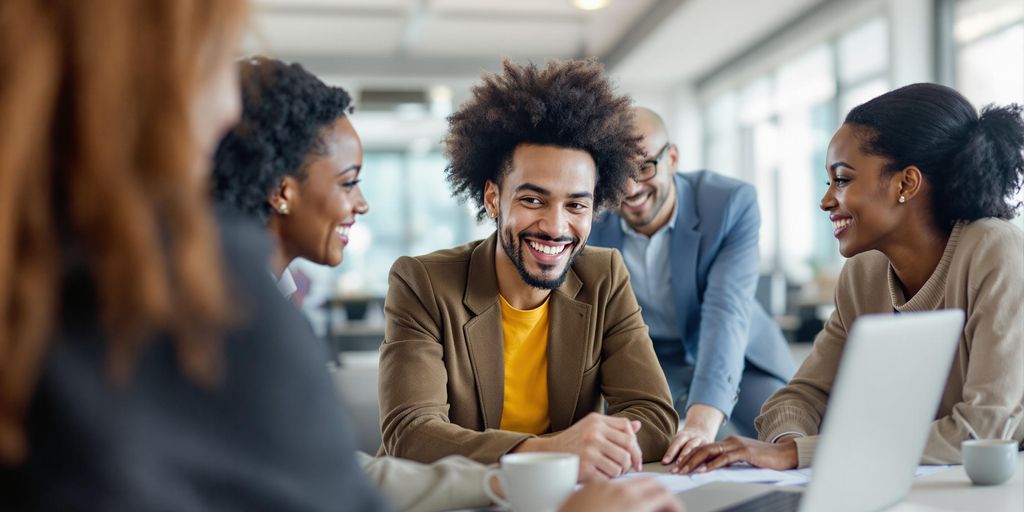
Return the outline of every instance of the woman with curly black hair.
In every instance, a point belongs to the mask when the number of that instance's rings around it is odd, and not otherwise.
[[[971,436],[998,438],[1008,426],[1013,440],[1024,440],[1024,424],[1010,422],[1024,399],[1024,272],[1024,232],[1009,222],[1021,205],[1011,199],[1024,181],[1024,122],[1021,105],[984,107],[979,114],[965,98],[949,87],[924,83],[898,88],[853,109],[831,141],[827,156],[829,187],[819,206],[829,214],[841,254],[849,258],[840,275],[836,292],[836,310],[816,340],[813,351],[791,381],[765,403],[756,424],[761,442],[735,437],[703,447],[679,462],[684,473],[706,463],[709,470],[744,459],[754,465],[779,469],[808,466],[813,458],[819,429],[849,329],[859,315],[961,308],[966,314],[966,324],[922,458],[924,464],[961,464],[960,443]]]
[[[498,230],[485,240],[415,258],[401,257],[392,267],[386,304],[386,334],[380,357],[382,437],[385,453],[427,462],[455,453],[491,464],[508,452],[575,452],[579,457],[580,481],[611,479],[663,454],[676,430],[677,417],[619,252],[587,246],[595,211],[618,204],[628,178],[637,172],[643,153],[634,129],[629,97],[616,95],[600,66],[588,60],[521,66],[505,62],[504,73],[486,76],[470,98],[449,120],[447,175],[455,194],[474,203],[480,217],[492,218]]]
[[[271,264],[282,290],[290,296],[296,286],[285,268],[296,258],[301,257],[322,265],[336,266],[341,263],[351,228],[357,216],[368,212],[368,205],[358,187],[362,160],[362,144],[347,115],[351,111],[349,94],[342,88],[328,86],[300,66],[262,57],[255,57],[240,62],[243,105],[242,120],[221,142],[216,152],[212,191],[219,204],[264,222],[276,242]]]

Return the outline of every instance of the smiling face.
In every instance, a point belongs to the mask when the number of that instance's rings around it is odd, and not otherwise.
[[[322,265],[337,266],[342,262],[344,249],[348,242],[349,232],[357,214],[365,214],[369,207],[358,186],[362,160],[362,148],[360,140],[347,117],[343,115],[322,136],[324,155],[312,155],[302,179],[286,175],[280,187],[269,199],[272,208],[280,212],[282,203],[287,203],[287,214],[274,216],[272,229],[278,236],[284,252],[290,258],[301,257]]]
[[[674,203],[674,191],[673,176],[678,166],[678,151],[675,145],[668,142],[666,130],[654,113],[644,109],[635,109],[636,133],[642,137],[641,144],[645,152],[644,165],[653,166],[654,176],[644,181],[627,180],[626,196],[620,205],[620,214],[629,226],[641,233],[652,234],[669,220]]]
[[[840,252],[843,256],[848,258],[860,253],[886,246],[903,223],[907,209],[899,203],[900,189],[900,173],[885,173],[885,167],[889,161],[883,157],[862,152],[861,130],[845,123],[833,137],[829,145],[826,164],[829,180],[829,186],[820,203],[820,208],[828,213],[834,228],[834,236],[838,239]]]
[[[489,181],[485,187],[484,200],[488,213],[497,219],[499,240],[503,250],[497,254],[499,270],[502,265],[514,267],[523,281],[531,287],[550,290],[559,287],[564,280],[572,261],[581,252],[590,233],[593,218],[596,166],[590,154],[581,150],[560,147],[522,144],[513,153],[509,170],[499,185]]]

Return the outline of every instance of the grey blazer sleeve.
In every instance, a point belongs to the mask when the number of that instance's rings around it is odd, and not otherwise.
[[[728,201],[722,246],[710,267],[701,308],[701,319],[697,355],[687,406],[697,403],[713,406],[729,417],[736,402],[740,377],[742,373],[747,346],[752,302],[757,282],[759,259],[758,247],[760,216],[753,187],[744,186],[736,189]]]

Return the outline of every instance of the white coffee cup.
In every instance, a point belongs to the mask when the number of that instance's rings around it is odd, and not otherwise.
[[[962,456],[965,470],[972,482],[977,485],[996,485],[1004,483],[1012,477],[1017,464],[1018,442],[1013,440],[987,439],[980,439],[976,440],[968,440],[961,443]]]
[[[486,473],[483,484],[485,492],[494,502],[515,512],[554,512],[568,497],[573,491],[577,481],[579,465],[579,457],[571,453],[538,453],[507,454],[500,458],[500,467],[491,469]],[[497,478],[501,484],[505,498],[495,495],[491,487],[492,478]]]

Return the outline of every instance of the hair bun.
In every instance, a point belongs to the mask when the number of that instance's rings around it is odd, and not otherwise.
[[[982,108],[973,135],[982,135],[1001,146],[1015,148],[1019,151],[1024,145],[1024,107],[1019,104],[1010,104],[1003,106],[991,104]]]
[[[955,171],[950,176],[949,189],[958,192],[950,194],[949,200],[962,210],[964,220],[991,216],[1010,219],[1018,212],[1020,204],[1012,201],[1014,195],[1019,191],[1024,180],[1024,119],[1021,106],[1016,104],[1002,106],[990,105],[983,108],[964,145],[951,160]],[[972,201],[959,201],[960,197],[974,197]]]

